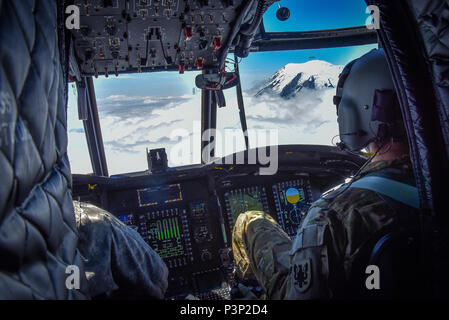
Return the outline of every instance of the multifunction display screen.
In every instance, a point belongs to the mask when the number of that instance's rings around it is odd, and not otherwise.
[[[249,189],[231,191],[228,195],[229,204],[234,221],[237,219],[240,214],[249,211],[264,211],[264,207],[262,201],[262,196],[261,191],[257,188],[252,189],[248,188]]]
[[[295,235],[300,224],[303,218],[307,212],[310,206],[310,201],[311,197],[310,192],[310,186],[307,180],[300,179],[302,180],[297,180],[279,183],[273,186],[273,190],[278,217],[278,220],[284,230],[290,235]]]
[[[171,185],[152,187],[145,188],[137,190],[138,199],[139,207],[148,207],[177,202],[183,200],[183,198],[180,184],[171,184]]]
[[[158,219],[150,222],[148,226],[148,232],[149,236],[148,241],[151,247],[163,258],[169,258],[181,256],[185,255],[183,244],[182,246],[181,233],[182,231],[180,225],[179,217],[170,217],[172,218]]]
[[[252,187],[248,187],[239,189],[231,190],[225,193],[225,199],[228,216],[229,225],[231,229],[231,231],[234,226],[235,222],[240,214],[249,211],[262,211],[267,213],[269,212],[268,207],[265,187],[256,186]]]
[[[138,231],[146,242],[151,246],[167,264],[169,268],[185,266],[189,261],[193,261],[192,257],[191,246],[189,235],[189,231],[186,218],[186,210],[178,208],[172,208],[170,209],[160,210],[137,215],[137,221]]]

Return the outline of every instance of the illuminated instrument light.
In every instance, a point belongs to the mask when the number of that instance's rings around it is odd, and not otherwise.
[[[172,223],[172,219],[169,219],[168,222],[170,230],[170,237],[173,238],[173,230]]]
[[[198,58],[197,61],[197,68],[198,70],[202,70],[203,69],[204,59],[202,58]]]
[[[184,63],[180,63],[178,67],[179,73],[180,74],[184,74],[185,68],[185,67]]]
[[[167,220],[163,220],[164,233],[165,239],[168,239],[169,238],[168,225]]]
[[[213,46],[214,50],[218,50],[220,49],[222,45],[221,42],[221,38],[217,37],[215,38],[214,38],[213,42]]]
[[[187,41],[192,39],[193,35],[193,31],[192,27],[186,27],[185,30],[185,36]]]
[[[157,236],[158,240],[162,240],[162,227],[161,222],[159,219],[157,222]]]

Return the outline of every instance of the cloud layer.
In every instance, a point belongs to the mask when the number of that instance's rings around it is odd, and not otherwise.
[[[147,170],[147,164],[145,150],[165,147],[170,158],[171,149],[181,140],[172,136],[180,129],[186,133],[185,139],[192,139],[195,125],[198,129],[201,113],[201,93],[195,95],[175,96],[167,97],[112,95],[103,99],[98,99],[98,106],[108,166],[111,174]],[[267,94],[257,97],[249,93],[244,94],[247,121],[249,129],[278,129],[279,144],[321,144],[330,145],[333,136],[337,134],[336,114],[332,104],[334,89],[310,90],[305,88],[300,94],[288,100],[274,94]],[[217,128],[222,132],[226,129],[241,130],[239,115],[235,90],[231,89],[226,92],[227,106],[218,110]],[[71,144],[69,150],[73,165],[82,162],[78,157],[88,155],[86,147],[80,147],[84,136],[81,121],[75,120],[76,114],[72,111],[69,115],[69,132]],[[90,165],[80,166],[72,165],[74,173],[91,173]],[[232,151],[241,151],[244,145],[243,134]],[[265,145],[250,135],[250,147]],[[218,146],[217,155],[225,155],[224,146]],[[189,164],[200,158],[191,155],[185,164]],[[198,148],[193,152],[199,152]]]

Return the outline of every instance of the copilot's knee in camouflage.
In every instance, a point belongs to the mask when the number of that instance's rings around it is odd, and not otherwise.
[[[284,265],[288,271],[288,261],[284,261],[278,257],[274,257],[272,253],[277,251],[282,257],[282,252],[288,253],[291,246],[291,241],[288,236],[271,216],[261,211],[251,211],[243,213],[239,216],[234,226],[232,242],[235,262],[243,276],[255,276],[263,287],[269,291],[270,283],[271,279],[277,278],[275,274],[282,268],[280,264]]]
[[[247,252],[248,252],[247,239],[247,231],[249,223],[258,219],[265,219],[266,216],[270,216],[260,211],[249,211],[239,215],[235,223],[233,231],[232,240],[232,247],[234,255],[235,262],[238,268],[238,270],[242,276],[253,276],[252,270],[250,267],[250,261]]]

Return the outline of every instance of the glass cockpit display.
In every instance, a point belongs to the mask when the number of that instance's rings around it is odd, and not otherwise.
[[[167,204],[177,202],[183,200],[183,197],[180,184],[172,184],[170,185],[160,186],[154,187],[150,187],[137,190],[138,199],[139,207],[145,207],[156,206],[162,204]]]
[[[171,258],[181,256],[185,254],[183,245],[182,245],[180,224],[179,217],[170,217],[168,218],[164,218],[151,221],[148,227],[149,238],[148,238],[150,246],[160,255],[162,259],[167,258]]]
[[[172,214],[163,212],[165,217],[157,213],[148,214],[152,217],[155,215],[156,219],[149,219],[148,215],[141,215],[138,219],[138,223],[136,223],[133,215],[127,214],[119,216],[119,218],[122,222],[140,233],[150,246],[164,259],[177,257],[185,255],[185,251],[182,242],[182,229],[180,220],[180,216],[176,213]]]
[[[240,214],[245,212],[254,210],[268,212],[266,194],[265,187],[247,187],[249,188],[244,188],[230,191],[225,194],[225,198],[227,210],[230,214],[230,222],[232,227]]]
[[[139,232],[143,238],[159,255],[166,263],[169,268],[185,266],[189,261],[193,261],[188,226],[186,218],[186,211],[178,208],[168,209],[140,214],[137,218],[137,224]]]
[[[295,235],[300,224],[303,218],[309,209],[311,196],[310,186],[307,180],[300,179],[292,181],[277,183],[273,188],[274,198],[279,222],[284,230],[291,236]]]

